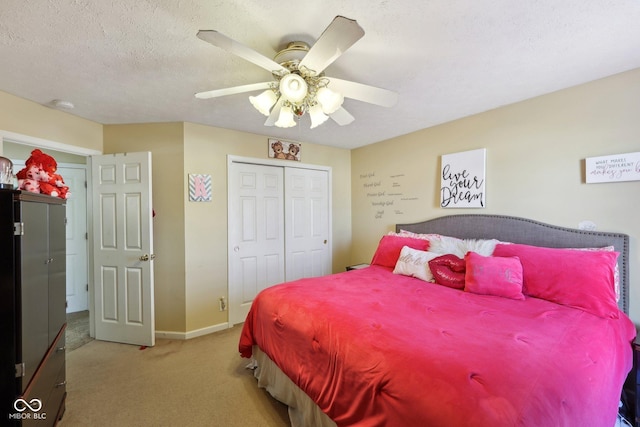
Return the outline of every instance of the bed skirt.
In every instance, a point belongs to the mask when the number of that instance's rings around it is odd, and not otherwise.
[[[254,375],[258,381],[258,386],[264,389],[271,394],[274,398],[288,406],[288,412],[292,427],[318,426],[319,427],[336,427],[336,424],[325,414],[320,409],[308,396],[287,377],[269,357],[256,346],[253,346],[253,357],[255,364]]]

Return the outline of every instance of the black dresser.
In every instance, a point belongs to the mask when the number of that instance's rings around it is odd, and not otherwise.
[[[66,296],[66,264],[65,201],[54,197],[15,190],[0,189],[0,326],[0,425],[31,426],[54,426],[64,413],[66,393],[65,358]]]

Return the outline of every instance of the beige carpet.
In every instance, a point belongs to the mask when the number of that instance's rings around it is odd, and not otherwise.
[[[135,346],[99,341],[91,341],[67,354],[67,399],[66,412],[59,426],[63,427],[84,426],[217,426],[251,426],[279,427],[290,426],[286,406],[275,400],[264,390],[259,388],[251,370],[244,369],[248,360],[240,358],[237,348],[241,324],[231,329],[186,341],[157,340],[155,347],[143,349]]]
[[[89,311],[82,311],[71,313],[67,313],[66,317],[67,323],[67,327],[65,331],[66,348],[68,352],[76,349],[93,340],[89,334],[90,329],[89,324],[90,318]]]

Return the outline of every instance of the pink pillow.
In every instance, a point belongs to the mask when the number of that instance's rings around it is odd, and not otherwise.
[[[452,254],[445,254],[429,261],[429,266],[436,283],[445,286],[456,289],[463,289],[465,285],[465,261],[457,256]]]
[[[494,256],[518,256],[523,266],[523,294],[576,308],[603,318],[618,318],[619,309],[616,303],[614,284],[614,274],[616,263],[619,253],[612,251],[578,251],[570,249],[560,249],[539,247],[519,244],[498,244],[494,252]]]
[[[399,257],[402,247],[407,246],[414,249],[425,251],[429,248],[429,242],[428,240],[390,235],[384,235],[381,239],[371,262],[372,265],[377,265],[394,268]]]
[[[477,294],[498,296],[518,300],[523,300],[524,296],[522,292],[523,280],[523,272],[522,265],[517,257],[486,257],[473,252],[468,252],[465,256],[466,267],[465,284],[464,290],[473,293]]]

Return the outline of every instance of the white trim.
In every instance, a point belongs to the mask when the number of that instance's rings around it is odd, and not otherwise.
[[[225,330],[232,327],[227,322],[187,332],[156,331],[154,336],[158,339],[163,339],[186,340],[194,338]]]
[[[244,163],[261,165],[274,166],[293,168],[310,169],[331,171],[333,167],[296,162],[288,160],[272,159],[270,158],[266,159],[246,157],[233,155],[227,155],[227,164],[234,163]]]
[[[84,156],[103,154],[101,151],[97,150],[80,147],[58,142],[22,134],[1,130],[0,131],[0,143],[5,141],[24,145],[33,146],[41,148],[46,148],[62,152]]]

